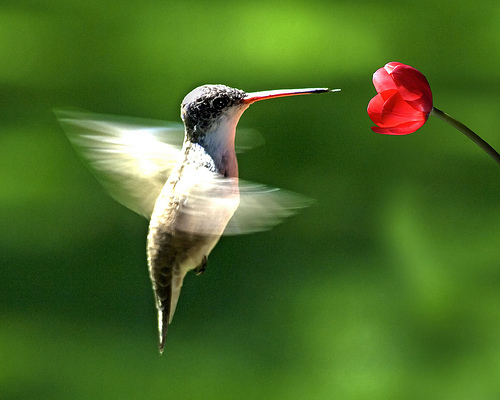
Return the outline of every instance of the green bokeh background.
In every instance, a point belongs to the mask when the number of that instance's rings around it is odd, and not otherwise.
[[[460,133],[435,118],[412,136],[395,137],[373,134],[365,106],[375,93],[370,75],[388,61],[400,61],[419,68],[428,78],[434,93],[435,105],[460,119],[498,149],[500,145],[500,4],[497,0],[409,1],[191,1],[69,0],[21,1],[1,0],[0,15],[0,399],[500,399],[500,167]],[[269,232],[222,239],[211,255],[205,275],[188,274],[163,357],[158,355],[155,311],[145,258],[147,222],[111,199],[80,162],[51,111],[54,106],[76,106],[92,111],[179,121],[179,103],[187,92],[203,83],[222,83],[248,91],[295,87],[324,86],[343,89],[340,93],[279,99],[255,104],[243,115],[239,126],[259,129],[267,144],[239,157],[240,177],[299,192],[317,200],[315,205]]]

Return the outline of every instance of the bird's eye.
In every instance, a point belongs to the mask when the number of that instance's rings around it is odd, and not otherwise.
[[[213,107],[220,110],[227,106],[227,105],[229,101],[227,98],[223,97],[222,98],[218,98],[214,99],[213,103]]]

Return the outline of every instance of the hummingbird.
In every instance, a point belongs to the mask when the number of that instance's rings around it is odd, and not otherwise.
[[[158,316],[159,350],[163,354],[169,325],[174,315],[185,275],[193,269],[199,275],[206,270],[208,256],[223,234],[232,235],[267,230],[311,203],[309,199],[291,192],[245,181],[239,180],[235,141],[237,124],[244,111],[254,102],[279,97],[337,91],[324,88],[273,90],[247,93],[224,85],[202,85],[187,94],[180,105],[183,125],[126,117],[121,117],[68,110],[54,110],[69,139],[91,171],[116,200],[150,220],[147,241],[147,260]]]

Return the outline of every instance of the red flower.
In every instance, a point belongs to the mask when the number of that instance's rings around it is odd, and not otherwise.
[[[400,135],[413,133],[426,122],[433,107],[431,89],[425,76],[413,67],[397,62],[390,62],[373,74],[373,83],[378,94],[369,102],[367,110],[369,117],[378,126],[370,128],[376,133]]]

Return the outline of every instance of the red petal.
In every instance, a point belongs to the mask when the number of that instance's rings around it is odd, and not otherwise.
[[[385,102],[382,109],[381,117],[384,127],[396,126],[411,121],[425,121],[427,119],[427,115],[419,111],[417,111],[406,102],[401,96],[399,92],[396,92],[389,97]]]
[[[377,121],[381,122],[381,118],[385,102],[392,96],[399,92],[395,89],[389,90],[381,92],[371,99],[368,105],[367,110],[368,113],[373,122],[377,123]]]
[[[379,68],[373,75],[373,84],[378,94],[379,93],[383,91],[393,89],[397,89],[397,87],[393,80],[389,74],[384,68]]]
[[[432,93],[428,82],[424,75],[416,69],[407,65],[401,64],[394,67],[394,68],[390,74],[403,98],[408,104],[416,110],[423,112],[427,114],[432,110]]]
[[[413,122],[408,122],[401,124],[397,126],[385,128],[377,127],[370,128],[376,133],[382,134],[397,135],[401,135],[410,134],[414,132],[424,125],[426,121],[411,121]]]
[[[376,96],[371,99],[369,103],[367,108],[367,112],[370,118],[375,124],[379,124],[383,122],[381,116],[383,108],[385,101],[381,94],[377,94]]]
[[[388,74],[392,73],[392,72],[396,67],[402,65],[406,65],[398,62],[388,62],[384,67]]]

